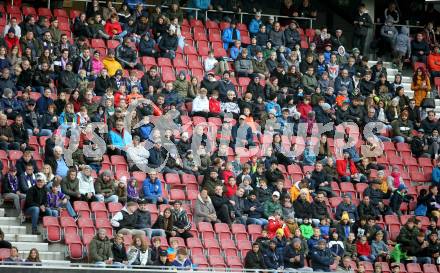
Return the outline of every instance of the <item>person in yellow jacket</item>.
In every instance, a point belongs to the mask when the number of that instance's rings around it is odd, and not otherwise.
[[[106,57],[103,60],[104,69],[105,67],[108,71],[108,75],[111,77],[115,75],[116,71],[121,70],[123,70],[123,68],[121,64],[115,59],[115,50],[113,49],[108,49],[108,53]]]
[[[413,77],[413,80],[411,84],[411,88],[414,92],[414,97],[416,105],[417,106],[419,107],[427,96],[428,92],[431,91],[431,88],[429,76],[425,69],[421,67],[418,67]]]
[[[302,189],[308,190],[308,185],[307,181],[297,181],[297,182],[293,184],[289,191],[290,191],[290,195],[292,203],[298,198],[301,192],[301,188]],[[313,200],[311,196],[309,191],[307,191],[307,200],[310,202],[314,201]]]

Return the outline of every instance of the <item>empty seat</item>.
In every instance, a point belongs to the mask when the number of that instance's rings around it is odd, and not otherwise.
[[[107,209],[105,203],[106,202],[92,202],[91,205],[91,210],[94,214],[95,218],[108,218],[108,214]]]
[[[423,264],[423,272],[426,273],[437,273],[438,271],[437,267],[433,264]]]
[[[45,236],[48,241],[53,243],[62,241],[61,240],[61,228],[59,224],[58,219],[57,217],[45,216],[43,218],[43,226],[45,229]]]
[[[74,209],[77,213],[79,216],[83,216],[87,218],[90,218],[90,210],[87,202],[83,201],[75,201],[73,204]]]
[[[419,264],[417,263],[410,263],[406,264],[407,271],[413,273],[423,273],[423,272]]]

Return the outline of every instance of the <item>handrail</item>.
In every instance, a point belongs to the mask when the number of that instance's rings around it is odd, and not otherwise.
[[[195,18],[198,19],[199,13],[200,12],[204,12],[205,14],[205,20],[207,20],[208,16],[208,12],[214,12],[232,14],[239,14],[240,16],[240,23],[243,23],[243,15],[255,15],[255,13],[241,12],[237,12],[222,10],[223,11],[215,10],[204,10],[196,8],[186,7],[179,7],[183,10],[193,11],[197,12]],[[313,29],[313,22],[317,19],[313,17],[295,17],[282,15],[272,14],[261,14],[261,15],[266,17],[273,16],[275,20],[275,21],[279,18],[283,18],[299,20],[304,20],[309,21],[309,27]],[[72,0],[72,2],[85,2],[86,4],[92,2],[92,0]],[[142,4],[142,6],[147,7],[154,7],[157,5],[147,4]],[[119,5],[123,3],[119,2],[113,2],[112,0],[112,4],[114,4]],[[164,8],[168,8],[170,6],[163,5],[160,7]],[[106,3],[106,1],[100,0],[99,3]],[[52,0],[48,0],[48,5],[50,8],[50,1]]]

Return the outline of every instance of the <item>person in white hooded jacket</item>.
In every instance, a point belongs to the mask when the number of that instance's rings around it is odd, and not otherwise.
[[[207,96],[207,89],[202,87],[196,97],[193,101],[192,104],[192,110],[193,116],[199,116],[208,117],[209,111],[209,100]]]
[[[85,166],[82,171],[78,174],[79,186],[79,192],[81,195],[81,199],[85,200],[86,201],[94,201],[95,197],[94,179],[91,175],[92,168],[89,166]]]

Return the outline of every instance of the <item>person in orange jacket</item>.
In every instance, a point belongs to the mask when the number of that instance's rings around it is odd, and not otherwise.
[[[440,77],[440,45],[436,44],[428,57],[428,66],[431,73],[432,78],[439,77]]]

